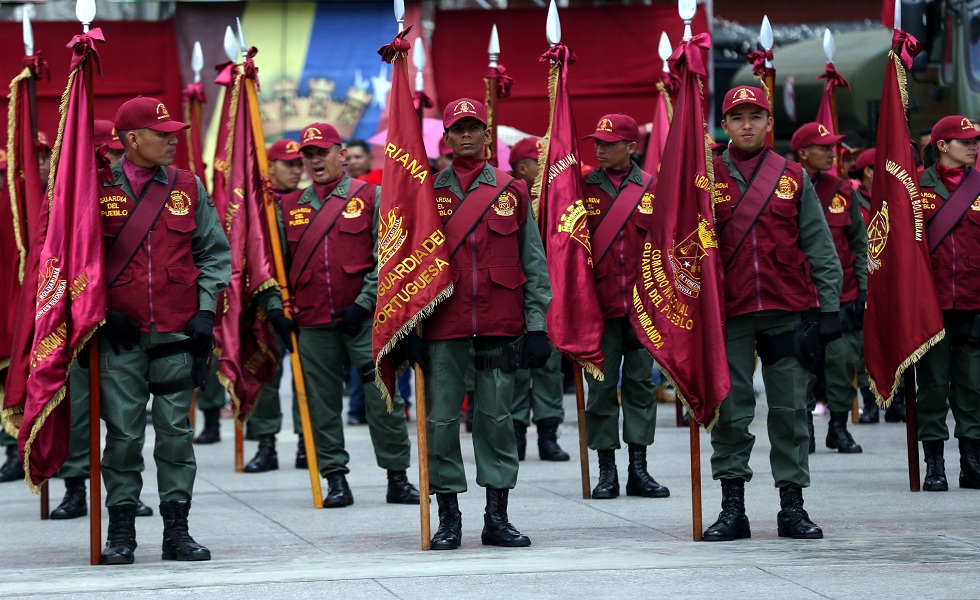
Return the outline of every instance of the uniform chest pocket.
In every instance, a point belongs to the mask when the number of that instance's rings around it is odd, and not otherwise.
[[[849,211],[839,213],[827,212],[825,214],[828,225],[833,228],[845,228],[851,225],[852,221]]]
[[[969,220],[976,226],[980,227],[980,210],[977,209],[975,204],[968,212],[967,216]]]
[[[519,226],[515,218],[493,218],[486,221],[487,227],[489,232],[488,237],[489,246],[487,250],[491,257],[498,258],[504,257],[513,258],[517,258],[519,254],[518,236]]]
[[[349,235],[356,235],[362,233],[368,229],[368,222],[364,219],[360,218],[356,219],[348,219],[341,217],[340,221],[337,226],[341,233]]]

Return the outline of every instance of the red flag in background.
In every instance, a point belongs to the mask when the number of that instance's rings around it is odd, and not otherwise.
[[[824,93],[819,106],[815,121],[825,127],[834,135],[839,134],[836,92],[838,88],[851,89],[850,84],[836,70],[834,63],[828,62],[825,66],[825,72],[816,78],[825,80]],[[839,141],[835,146],[834,171],[836,175],[840,168],[841,146]],[[838,173],[843,177],[847,177],[847,173]]]
[[[206,101],[203,83],[198,81],[187,85],[182,92],[182,97],[184,104],[184,110],[185,122],[191,125],[185,132],[189,157],[189,169],[203,181],[205,181],[205,165],[203,157],[201,122],[202,122],[202,106]]]
[[[765,92],[770,107],[775,108],[775,104],[773,94],[775,87],[775,81],[776,71],[774,66],[767,66],[766,62],[772,63],[774,56],[772,50],[763,50],[754,51],[749,53],[747,57],[753,68],[753,73],[760,81],[760,86]],[[767,143],[771,148],[775,148],[775,128],[774,126],[767,136]],[[774,116],[772,112],[770,116]]]
[[[228,141],[232,125],[229,120],[230,107],[233,102],[232,96],[235,88],[235,83],[240,73],[237,65],[230,62],[217,66],[219,73],[215,80],[216,83],[225,87],[218,127],[213,165],[213,174],[211,192],[211,196],[219,215],[225,215],[228,201],[228,193],[227,180],[229,175],[228,156],[229,152]]]
[[[216,320],[215,334],[220,352],[218,379],[231,394],[236,422],[242,427],[262,390],[273,378],[280,359],[272,327],[265,312],[257,303],[257,294],[276,285],[271,248],[268,238],[264,202],[273,202],[271,184],[262,176],[255,145],[265,141],[256,137],[254,127],[261,131],[261,123],[253,123],[253,113],[244,87],[247,79],[257,80],[257,70],[252,62],[254,47],[243,67],[243,73],[237,76],[227,96],[232,100],[229,106],[228,161],[228,175],[225,207],[219,212],[231,249],[232,259],[230,283],[219,303],[221,314]]]
[[[921,200],[917,186],[916,167],[906,120],[906,71],[921,47],[915,38],[903,31],[895,30],[887,64],[878,125],[874,183],[870,208],[871,218],[868,228],[868,297],[864,323],[865,358],[871,388],[880,403],[890,405],[904,371],[945,335],[943,320],[935,288],[929,251],[925,235]],[[910,290],[915,290],[916,302],[898,301]]]
[[[373,328],[373,350],[376,367],[376,381],[383,397],[390,402],[394,390],[396,370],[406,359],[394,352],[396,344],[453,291],[453,277],[449,264],[450,257],[442,229],[418,117],[413,105],[413,97],[408,78],[407,54],[411,46],[405,38],[411,27],[398,34],[392,43],[379,49],[382,60],[393,65],[392,84],[389,96],[389,129],[384,151],[383,179],[380,198],[378,240],[378,296]]]
[[[3,161],[6,165],[6,180],[2,182],[3,193],[0,193],[0,294],[0,300],[8,309],[5,316],[0,319],[0,372],[9,365],[17,313],[8,308],[17,305],[27,261],[30,236],[36,227],[43,200],[43,187],[40,179],[35,141],[37,125],[33,122],[29,88],[32,80],[38,79],[45,70],[45,62],[38,53],[24,59],[25,67],[10,83],[8,121],[9,135]],[[3,382],[0,380],[0,398],[3,394]]]
[[[581,178],[578,143],[567,85],[568,68],[576,59],[574,52],[559,42],[538,59],[543,62],[550,61],[549,88],[552,92],[549,128],[545,138],[548,151],[540,153],[538,217],[552,286],[553,298],[546,315],[548,336],[554,346],[598,379],[602,380],[603,357],[601,351],[601,342],[605,325],[595,289],[590,236]]]
[[[658,181],[653,215],[649,217],[649,231],[640,260],[639,278],[633,292],[633,311],[630,318],[637,336],[672,381],[676,391],[696,420],[709,431],[717,418],[718,408],[731,388],[725,344],[723,274],[713,214],[712,197],[714,186],[710,144],[705,120],[703,97],[710,38],[707,34],[700,34],[682,43],[670,58],[672,69],[680,80],[680,90],[666,144],[672,151],[665,156]]]
[[[32,238],[32,247],[38,247],[38,270],[24,274],[29,286],[36,282],[36,297],[18,307],[18,313],[25,321],[34,320],[34,331],[27,365],[11,365],[10,376],[26,378],[26,386],[7,385],[9,394],[25,389],[26,395],[7,398],[4,419],[21,420],[18,438],[29,487],[34,491],[63,464],[69,449],[70,403],[65,401],[71,362],[104,319],[106,306],[103,242],[99,202],[99,177],[94,150],[93,114],[90,89],[93,69],[100,69],[95,43],[104,41],[100,29],[94,29],[72,39],[73,57],[57,139],[51,161],[52,183],[47,195],[48,211],[47,226],[37,228],[46,235]]]
[[[645,153],[643,170],[654,175],[659,174],[666,146],[667,137],[673,113],[672,96],[676,95],[678,80],[670,74],[665,72],[657,85],[658,94],[655,103],[650,132]]]

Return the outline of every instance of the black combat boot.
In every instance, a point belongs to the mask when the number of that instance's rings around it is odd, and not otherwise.
[[[136,509],[135,513],[137,517],[146,517],[153,516],[154,512],[149,506],[145,504],[138,498],[136,505]]]
[[[599,473],[598,482],[591,494],[592,499],[612,499],[619,496],[619,488],[618,475],[615,462],[615,450],[599,450],[598,455]]]
[[[461,514],[458,503],[457,494],[453,493],[441,494],[437,493],[436,497],[438,506],[439,526],[430,543],[431,550],[454,550],[460,547],[461,540]]]
[[[803,506],[804,502],[801,488],[794,486],[783,486],[779,490],[781,509],[777,516],[777,530],[779,537],[791,537],[795,539],[823,539],[822,529],[812,522]]]
[[[481,537],[483,545],[489,545],[507,547],[525,547],[531,545],[529,538],[518,531],[508,520],[507,509],[509,490],[503,489],[486,488],[487,504],[484,519],[485,524]]]
[[[744,479],[721,479],[722,493],[722,509],[716,522],[703,533],[703,541],[729,541],[750,538],[751,534],[749,521],[745,513],[744,496]]]
[[[959,484],[960,488],[975,489],[980,489],[980,440],[964,438],[959,438],[960,464],[960,469]]]
[[[201,433],[194,441],[195,444],[213,444],[221,441],[220,432],[220,408],[202,410],[204,417],[204,427]]]
[[[863,424],[878,423],[880,419],[880,411],[872,391],[868,388],[861,388],[861,393],[863,400],[863,410],[858,422]]]
[[[813,420],[813,414],[811,410],[807,410],[807,426],[809,435],[808,450],[809,454],[815,453],[815,434]]]
[[[892,404],[886,409],[884,418],[886,422],[892,423],[905,422],[906,420],[906,411],[904,387],[899,387],[894,396]]]
[[[88,515],[86,500],[86,485],[84,477],[71,477],[65,479],[66,494],[61,504],[54,510],[50,514],[50,519],[59,520],[72,519]]]
[[[336,508],[349,506],[354,503],[351,491],[346,480],[345,474],[337,472],[325,475],[328,485],[328,493],[323,502],[324,508]]]
[[[160,503],[160,512],[164,522],[162,553],[162,560],[193,561],[206,561],[211,559],[210,551],[205,547],[197,543],[190,535],[188,529],[188,516],[192,501],[186,499],[164,502]]]
[[[514,419],[513,424],[515,434],[517,454],[519,461],[525,461],[526,453],[527,440],[526,435],[528,425]]]
[[[295,461],[295,469],[308,469],[307,457],[304,437],[302,433],[298,433],[298,442]]]
[[[925,491],[948,491],[948,484],[945,471],[944,458],[944,440],[924,440],[922,443],[923,450],[925,457],[926,473],[922,489]]]
[[[137,546],[135,528],[135,504],[124,504],[116,506],[107,507],[109,518],[107,541],[101,555],[100,564],[107,565],[133,564],[134,560],[134,552]]]
[[[418,490],[409,481],[405,470],[389,470],[387,473],[388,482],[386,498],[386,502],[390,504],[409,504],[416,505],[420,504],[420,498]]]
[[[847,411],[843,412],[831,412],[826,441],[826,446],[831,449],[837,449],[839,453],[862,453],[862,447],[856,443],[847,428],[847,421],[850,416],[850,412]]]
[[[561,419],[557,417],[553,417],[540,420],[536,424],[538,435],[538,442],[539,456],[541,460],[546,461],[564,462],[570,460],[570,456],[557,444],[558,428],[561,423]]]
[[[25,479],[25,474],[21,460],[19,456],[17,445],[6,446],[6,460],[0,469],[0,482],[7,482],[21,480]]]
[[[244,467],[244,472],[249,473],[267,472],[273,470],[278,470],[279,466],[276,448],[276,440],[275,435],[271,434],[258,436],[259,443],[257,453],[253,459]]]
[[[650,498],[660,498],[669,497],[670,493],[668,488],[660,484],[647,472],[647,446],[639,444],[628,444],[629,457],[628,474],[626,489],[627,496],[638,496]]]

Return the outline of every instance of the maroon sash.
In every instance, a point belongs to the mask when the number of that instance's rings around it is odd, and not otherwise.
[[[348,204],[347,199],[357,196],[369,183],[363,183],[356,190],[334,203],[326,202],[315,215],[298,240],[295,252],[291,262],[288,277],[289,285],[294,289],[302,273],[308,264],[313,254],[333,227]],[[314,188],[311,186],[306,193],[315,194]]]
[[[968,209],[980,195],[980,173],[975,169],[971,168],[953,194],[933,216],[926,225],[926,232],[930,247],[930,253],[934,253],[945,239],[959,223]]]
[[[619,235],[623,230],[647,191],[654,181],[654,176],[644,173],[647,178],[638,186],[627,186],[617,195],[608,211],[596,227],[591,236],[591,244],[593,252],[594,262],[596,266],[601,262]]]
[[[110,288],[125,270],[132,260],[158,219],[177,181],[177,168],[168,165],[165,169],[168,182],[164,184],[153,178],[134,209],[114,239],[106,252],[105,269],[107,288]]]
[[[767,151],[760,165],[744,193],[732,210],[732,217],[719,229],[719,240],[722,245],[734,248],[723,267],[728,267],[763,211],[770,201],[787,163],[786,159],[771,151]]]
[[[450,250],[451,259],[461,246],[463,242],[481,220],[483,216],[503,193],[516,180],[512,177],[499,191],[493,187],[480,185],[463,199],[458,207],[443,225],[443,231],[447,241],[447,246]],[[501,171],[497,171],[498,176]]]

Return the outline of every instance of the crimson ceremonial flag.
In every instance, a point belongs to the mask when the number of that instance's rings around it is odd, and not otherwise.
[[[648,217],[648,235],[641,254],[638,280],[633,291],[633,309],[630,319],[637,336],[666,374],[693,417],[709,431],[717,419],[719,407],[731,389],[725,341],[723,271],[713,212],[712,197],[714,178],[703,100],[707,56],[710,48],[710,36],[700,34],[680,45],[669,60],[681,83],[667,142],[672,151],[665,155],[657,185],[653,214]]]
[[[219,215],[224,215],[226,211],[228,202],[227,181],[229,174],[227,159],[230,152],[228,142],[232,125],[229,120],[230,107],[233,102],[235,83],[240,74],[237,65],[230,62],[217,66],[219,73],[214,82],[225,87],[218,125],[213,166],[211,196]]]
[[[189,168],[196,176],[205,182],[205,165],[203,157],[201,122],[202,118],[202,106],[206,101],[203,84],[199,81],[187,85],[182,92],[185,121],[191,127],[185,131],[189,157]]]
[[[905,371],[946,334],[933,279],[931,261],[925,233],[921,200],[917,187],[916,168],[906,120],[906,70],[921,47],[915,37],[896,29],[887,63],[876,145],[875,176],[870,209],[871,219],[868,226],[868,276],[867,307],[864,319],[865,360],[872,390],[880,404],[889,405]],[[900,301],[910,290],[915,290],[915,302]]]
[[[825,66],[825,72],[816,78],[825,80],[824,93],[819,106],[815,121],[823,126],[834,135],[839,133],[836,105],[837,107],[836,90],[840,88],[851,89],[849,82],[837,72],[833,62],[827,62]],[[835,146],[834,169],[835,176],[840,169],[841,145],[839,141]],[[847,177],[847,173],[839,173],[843,177]]]
[[[228,173],[225,208],[219,214],[231,248],[231,281],[219,300],[221,316],[216,320],[215,335],[220,352],[218,378],[231,395],[236,422],[242,426],[253,408],[263,388],[272,380],[280,360],[274,332],[265,311],[257,303],[258,293],[276,286],[271,247],[268,239],[264,203],[273,201],[271,185],[262,175],[256,151],[257,144],[264,146],[264,137],[255,133],[261,133],[261,123],[253,123],[248,96],[244,88],[249,79],[256,80],[257,72],[250,52],[249,57],[229,91],[232,101],[229,106]]]
[[[385,144],[383,175],[379,211],[378,248],[378,296],[373,325],[373,350],[376,367],[376,381],[383,396],[389,403],[394,391],[396,369],[406,361],[396,350],[396,344],[453,292],[453,276],[449,265],[450,257],[437,208],[434,189],[423,142],[420,123],[413,105],[413,97],[408,78],[407,53],[411,46],[405,38],[409,28],[399,33],[392,43],[378,49],[383,61],[393,65],[392,84],[388,101],[389,113],[388,137]]]
[[[644,156],[644,163],[643,170],[654,175],[659,174],[666,146],[667,137],[673,112],[671,96],[676,94],[676,78],[668,73],[663,73],[662,80],[657,83],[658,94],[655,103],[650,132]]]
[[[546,320],[549,339],[555,347],[599,380],[603,380],[603,360],[601,342],[605,325],[595,288],[590,235],[581,178],[578,143],[567,85],[568,68],[577,58],[567,46],[558,43],[538,59],[543,62],[550,61],[549,86],[552,95],[549,128],[544,140],[547,150],[540,153],[539,183],[538,217],[552,288],[552,301],[547,310]]]
[[[27,393],[17,398],[8,398],[4,419],[21,420],[18,438],[29,487],[34,491],[62,465],[68,455],[70,427],[70,402],[65,401],[71,363],[104,319],[106,307],[103,242],[99,202],[99,176],[94,149],[93,112],[90,88],[93,70],[100,67],[94,43],[105,40],[98,28],[72,39],[73,58],[67,87],[62,99],[62,114],[51,163],[52,176],[46,199],[48,203],[47,226],[37,228],[46,235],[32,238],[32,247],[38,247],[38,270],[25,274],[25,281],[36,285],[36,298],[18,307],[18,315],[34,322],[34,331],[27,365],[12,365],[10,374],[26,377],[26,386],[7,386],[10,394],[23,389]]]
[[[26,265],[30,235],[36,226],[43,199],[43,189],[40,179],[35,141],[36,125],[33,121],[29,88],[31,81],[39,78],[45,68],[45,62],[38,53],[24,59],[25,67],[11,82],[8,115],[8,138],[2,162],[6,164],[6,180],[2,182],[0,197],[0,303],[8,308],[6,315],[0,318],[0,372],[10,364],[17,313],[9,308],[17,306]],[[0,379],[0,399],[3,395],[3,383]]]

